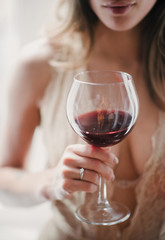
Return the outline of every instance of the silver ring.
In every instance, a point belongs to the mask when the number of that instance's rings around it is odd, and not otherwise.
[[[84,168],[80,168],[80,178],[82,181],[84,174],[84,170],[85,172]]]

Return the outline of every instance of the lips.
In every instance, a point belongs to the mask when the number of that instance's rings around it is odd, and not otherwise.
[[[126,2],[121,1],[123,2],[119,1],[121,2],[114,1],[110,2],[110,1],[108,2],[104,2],[102,3],[102,7],[104,7],[110,10],[113,14],[118,15],[126,13],[134,4],[135,6],[135,1],[129,2],[124,1]]]
[[[136,1],[103,1],[102,4],[102,6],[106,7],[110,6],[108,7],[123,7],[131,5],[134,5]]]

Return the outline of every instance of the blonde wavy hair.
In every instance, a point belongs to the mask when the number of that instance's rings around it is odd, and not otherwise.
[[[92,50],[95,39],[94,40],[95,31],[98,21],[97,17],[91,8],[88,0],[57,0],[60,2],[56,8],[57,9],[56,18],[56,24],[51,27],[47,32],[47,35],[50,41],[56,45],[56,49],[59,49],[59,55],[56,51],[56,59],[53,59],[53,64],[69,68],[77,67],[86,63]],[[147,16],[140,23],[142,27],[140,48],[142,61],[144,68],[144,74],[151,98],[159,108],[165,111],[165,0],[157,0],[156,4]],[[65,54],[63,56],[60,49],[64,49]],[[67,56],[72,56],[67,62]]]

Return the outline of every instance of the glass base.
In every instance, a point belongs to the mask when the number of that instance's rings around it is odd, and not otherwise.
[[[108,206],[104,204],[105,205],[100,204],[95,206],[90,205],[90,206],[85,205],[81,205],[77,210],[75,213],[76,218],[81,221],[89,224],[96,225],[113,225],[126,221],[130,216],[130,211],[127,207],[120,203],[111,202]]]

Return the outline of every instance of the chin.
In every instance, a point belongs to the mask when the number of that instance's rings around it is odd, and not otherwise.
[[[106,26],[109,30],[110,29],[114,31],[118,31],[123,32],[124,31],[128,31],[135,28],[136,26],[136,24],[131,23],[133,24],[127,24],[121,23],[123,24],[117,24],[115,23],[113,24],[108,25],[110,24],[106,24]]]

